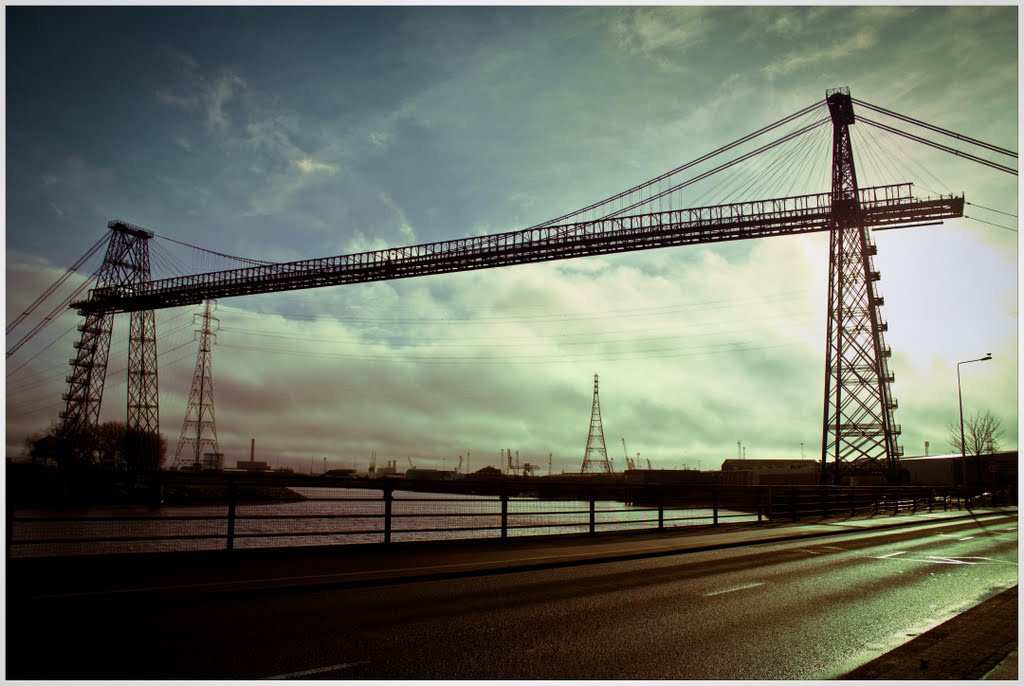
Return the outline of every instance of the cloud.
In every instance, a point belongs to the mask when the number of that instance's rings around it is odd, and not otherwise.
[[[310,158],[302,158],[294,162],[302,174],[333,174],[337,172],[337,166],[317,161]]]
[[[653,57],[664,58],[668,53],[673,55],[684,52],[705,42],[716,25],[709,9],[700,7],[655,7],[624,10],[622,14],[611,26],[620,49]]]
[[[832,43],[826,47],[811,49],[804,47],[797,51],[793,51],[781,59],[762,67],[761,71],[768,79],[774,79],[811,65],[820,65],[852,58],[855,54],[869,50],[878,43],[878,33],[873,27],[865,26],[850,35],[844,40]]]
[[[203,73],[198,62],[184,53],[171,51],[171,54],[183,83],[175,90],[168,88],[160,88],[154,91],[155,101],[161,105],[179,107],[200,112],[206,127],[211,133],[225,133],[231,128],[232,122],[228,109],[231,104],[237,102],[245,96],[248,87],[245,80],[231,69],[222,68],[212,73]]]
[[[113,170],[95,165],[76,155],[65,158],[43,177],[42,187],[47,206],[59,217],[85,218],[85,212],[104,217],[107,208],[117,203],[111,199],[117,197],[118,185]]]

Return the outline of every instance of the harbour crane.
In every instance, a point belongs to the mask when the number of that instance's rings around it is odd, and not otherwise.
[[[620,437],[623,447],[624,451],[624,455],[626,462],[626,466],[628,470],[636,470],[636,465],[631,457],[629,458],[624,437]]]

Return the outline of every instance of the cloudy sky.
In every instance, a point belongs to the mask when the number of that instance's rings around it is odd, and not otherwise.
[[[152,229],[154,274],[163,276],[239,266],[180,244],[271,262],[310,258],[524,228],[570,212],[687,163],[824,98],[826,89],[847,85],[855,98],[999,146],[1017,150],[1018,9],[969,7],[225,8],[6,8],[6,319],[8,323],[106,233],[107,220],[118,218]],[[821,455],[828,237],[814,235],[661,250],[391,282],[221,300],[213,365],[217,432],[228,463],[247,458],[253,437],[259,459],[300,468],[365,467],[370,456],[450,469],[465,455],[472,470],[498,462],[501,448],[555,471],[580,469],[589,426],[594,372],[600,375],[601,409],[609,456],[623,468],[623,445],[658,467],[716,467],[743,443],[748,459]],[[858,123],[852,129],[860,186],[912,181],[919,195],[965,193],[968,219],[876,234],[901,440],[907,455],[948,452],[946,426],[957,419],[957,362],[992,353],[994,360],[962,366],[965,412],[991,411],[1003,422],[1005,447],[1017,448],[1017,178]],[[828,125],[660,201],[682,208],[829,190],[829,133]],[[25,436],[57,419],[79,318],[67,311],[6,361],[7,456],[19,456]],[[194,370],[193,307],[158,312],[161,427],[174,458]],[[116,322],[102,420],[124,419],[127,321]],[[74,280],[7,337],[8,351],[69,292]],[[978,149],[901,122],[886,122],[977,155]],[[820,109],[757,144],[824,116]],[[101,253],[82,269],[96,270]]]

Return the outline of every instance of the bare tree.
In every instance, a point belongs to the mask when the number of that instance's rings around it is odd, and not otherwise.
[[[963,430],[964,454],[968,456],[975,456],[997,452],[1001,446],[1000,442],[1003,432],[1001,425],[1001,421],[988,410],[980,413],[975,413],[964,419]],[[950,447],[957,453],[961,453],[961,434],[959,424],[954,422],[948,425],[948,433],[947,441]]]

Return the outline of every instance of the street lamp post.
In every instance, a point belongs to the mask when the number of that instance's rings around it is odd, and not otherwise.
[[[961,446],[961,469],[963,486],[966,486],[966,456],[964,430],[963,409],[961,383],[960,370],[960,366],[964,364],[981,361],[987,361],[992,359],[991,353],[987,353],[985,357],[974,359],[957,363],[958,390]]]

